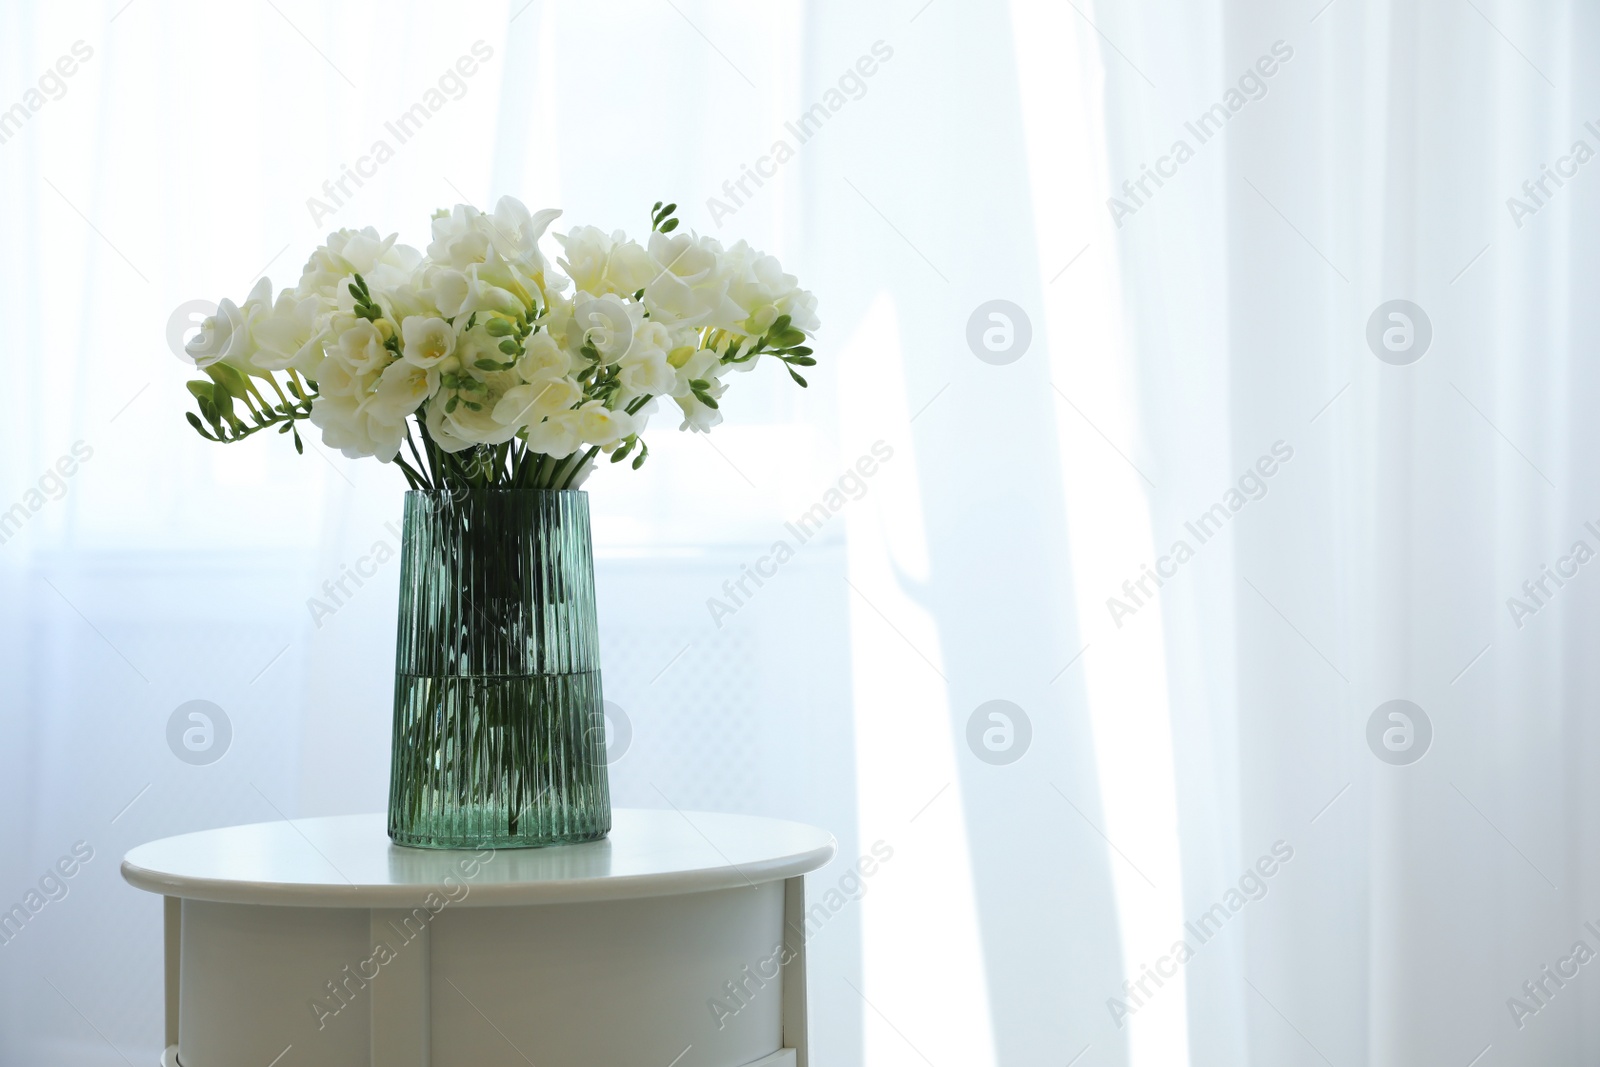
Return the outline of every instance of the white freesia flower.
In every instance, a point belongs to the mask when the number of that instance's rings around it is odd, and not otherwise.
[[[439,384],[439,371],[421,367],[405,360],[396,360],[384,370],[363,406],[363,412],[376,421],[404,428],[406,418],[416,412],[437,389]]]
[[[722,363],[718,351],[701,347],[676,364],[676,380],[671,391],[674,396],[688,395],[691,390],[690,381],[704,381],[717,388],[725,388],[717,378],[729,368]],[[720,398],[720,393],[713,390],[713,399]]]
[[[724,420],[719,408],[712,408],[704,404],[696,396],[673,397],[683,415],[683,421],[680,426],[680,430],[691,430],[695,432],[707,433]]]
[[[408,271],[415,267],[422,257],[416,250],[397,243],[397,233],[381,239],[373,228],[368,227],[358,231],[342,231],[337,242],[330,236],[328,248],[348,265],[351,271],[368,275],[376,273],[380,267],[388,267],[400,271]]]
[[[726,385],[717,377],[727,370],[727,365],[721,363],[719,353],[710,349],[700,349],[692,354],[678,369],[676,381],[672,396],[685,417],[679,430],[692,430],[696,432],[708,432],[722,421],[721,409],[710,407],[695,396],[690,382],[700,381],[706,384],[706,394],[718,401],[726,390]]]
[[[582,400],[582,392],[576,384],[565,378],[559,378],[513,386],[504,393],[493,414],[496,421],[503,425],[514,426],[519,430],[537,423],[546,417],[558,415],[571,409]]]
[[[249,342],[239,307],[230,299],[224,298],[219,302],[217,313],[202,320],[198,333],[185,344],[185,351],[198,367],[206,368],[234,352],[244,350]]]
[[[441,317],[441,313],[433,299],[431,291],[420,276],[420,272],[414,272],[409,279],[397,285],[373,290],[375,297],[389,319],[398,323],[409,317],[432,318]]]
[[[517,373],[527,382],[531,383],[566,377],[574,370],[573,356],[556,343],[549,331],[540,331],[529,338],[525,347],[525,352],[516,367]]]
[[[631,352],[619,365],[619,379],[622,385],[624,402],[640,396],[649,396],[670,394],[676,386],[676,375],[663,351]]]
[[[516,264],[503,258],[496,249],[492,249],[485,262],[470,267],[480,281],[511,293],[518,302],[518,310],[535,308],[547,298],[543,297],[544,288],[539,279],[543,277],[542,272],[532,276]]]
[[[582,442],[580,415],[574,411],[565,411],[551,416],[537,424],[528,427],[525,437],[530,450],[559,459],[567,458],[577,451]]]
[[[549,225],[562,212],[550,209],[530,214],[525,206],[512,197],[502,197],[492,217],[468,205],[458,205],[449,212],[436,216],[432,224],[433,240],[427,251],[430,265],[464,271],[475,265],[484,266],[483,277],[513,292],[530,284],[536,288],[544,288],[547,263],[537,244]]]
[[[383,462],[392,462],[399,452],[406,435],[406,427],[404,421],[397,423],[390,423],[368,416],[368,433],[374,448],[372,455]]]
[[[442,318],[430,316],[411,316],[404,319],[401,324],[403,360],[419,368],[432,369],[454,353],[456,345],[455,332],[451,324]]]
[[[567,336],[568,323],[573,313],[573,299],[559,293],[550,293],[548,297],[548,303],[536,321],[546,331],[556,338],[563,339]]]
[[[572,315],[567,324],[565,342],[570,349],[581,352],[586,343],[594,347],[604,365],[614,363],[626,353],[633,340],[636,322],[643,322],[643,309],[613,294],[596,296],[580,291],[574,298]]]
[[[311,254],[297,285],[276,295],[264,278],[241,303],[224,300],[185,349],[207,376],[238,387],[217,363],[270,382],[253,400],[250,421],[228,416],[229,398],[206,383],[190,383],[201,410],[190,418],[206,437],[230,442],[266,429],[290,430],[307,418],[341,454],[398,463],[414,488],[454,489],[461,469],[487,474],[491,485],[543,489],[576,487],[588,476],[600,451],[641,463],[649,451],[642,436],[664,397],[678,405],[683,430],[706,433],[721,423],[729,371],[781,360],[793,369],[816,361],[795,347],[817,330],[816,299],[776,260],[741,241],[726,249],[713,238],[682,232],[658,206],[645,245],[620,232],[579,225],[560,236],[559,271],[548,262],[539,244],[559,211],[535,211],[507,196],[488,214],[464,204],[435,215],[425,254],[371,228],[337,230]],[[415,455],[400,454],[413,419]],[[471,454],[460,464],[442,461],[441,452]],[[768,341],[766,352],[749,359],[757,339]]]
[[[451,267],[459,270],[484,261],[491,246],[489,220],[481,211],[469,205],[458,204],[450,211],[436,216],[432,223],[432,240],[426,251],[429,261],[435,265]]]
[[[324,364],[318,383],[321,396],[347,398],[358,402],[366,398],[375,386],[382,372],[378,369],[362,372],[352,372],[341,360],[329,359]]]
[[[818,327],[815,296],[798,287],[798,279],[785,273],[776,257],[757,252],[741,240],[727,251],[731,277],[728,294],[746,315],[742,331],[751,336],[763,336],[780,315],[790,315],[791,327],[813,334]]]
[[[494,369],[500,369],[504,364],[512,362],[512,357],[500,349],[502,338],[489,333],[484,322],[479,322],[470,330],[465,328],[469,320],[458,317],[456,325],[456,354],[460,364],[467,372],[481,376],[490,367],[480,366],[480,362],[494,364]]]
[[[258,282],[241,306],[226,298],[219,302],[217,312],[203,320],[199,332],[185,345],[185,350],[198,367],[204,368],[222,362],[243,373],[253,374],[259,371],[250,361],[259,349],[255,334],[260,325],[271,313],[271,282],[264,278]]]
[[[393,355],[385,348],[385,332],[377,323],[340,312],[330,320],[334,341],[329,353],[345,370],[353,374],[379,372],[389,363]]]
[[[644,302],[652,318],[685,326],[734,329],[748,316],[730,297],[731,270],[720,244],[712,238],[683,233],[652,233],[649,245],[650,256],[660,265],[660,270],[644,288]]]
[[[382,239],[371,226],[358,230],[343,229],[329,235],[327,243],[313,252],[304,269],[299,286],[303,295],[318,295],[329,301],[336,299],[336,286],[341,292],[351,275],[360,273],[375,290],[402,284],[422,261],[421,253],[411,247],[397,244],[397,233]]]
[[[624,403],[642,395],[670,394],[677,386],[677,374],[669,359],[669,352],[677,346],[672,332],[664,324],[642,318],[636,327],[632,344],[619,361],[619,379],[622,385]]]
[[[393,459],[405,434],[404,415],[391,422],[373,413],[369,404],[375,389],[382,381],[382,374],[349,375],[332,359],[324,366],[327,372],[320,383],[322,391],[312,407],[310,418],[312,424],[322,430],[324,443],[349,458],[374,456],[386,462]]]
[[[268,372],[293,368],[314,375],[322,360],[321,344],[323,335],[318,322],[322,303],[314,296],[303,296],[296,290],[283,290],[270,312],[262,317],[253,330],[259,348],[252,358],[255,367]]]
[[[453,391],[451,397],[457,401],[453,410],[443,391],[428,402],[428,426],[437,443],[447,451],[456,452],[474,445],[496,445],[511,441],[521,427],[514,423],[503,422],[496,418],[496,412],[507,391],[522,383],[512,371],[466,376],[480,387]]]
[[[557,234],[556,239],[563,247],[563,255],[557,258],[558,264],[580,292],[601,293],[613,291],[606,283],[606,273],[613,246],[613,238],[595,226],[574,227],[565,235]]]
[[[435,271],[430,282],[431,294],[441,314],[448,318],[480,311],[492,311],[512,315],[520,314],[526,310],[523,301],[511,291],[482,278],[479,265],[473,264],[462,270],[452,268]]]
[[[634,432],[634,418],[625,411],[611,410],[599,399],[584,402],[574,413],[578,418],[578,434],[588,444],[603,448],[613,446]]]
[[[496,206],[489,232],[491,242],[501,258],[512,264],[542,285],[548,264],[537,244],[550,225],[562,212],[558,209],[545,209],[531,214],[519,200],[509,196],[503,196]]]
[[[359,413],[360,401],[351,397],[323,394],[313,406],[309,421],[321,430],[324,444],[339,451],[349,459],[378,455],[379,446],[368,431],[368,420]]]
[[[621,230],[609,235],[595,227],[576,227],[564,236],[557,235],[565,253],[557,262],[579,291],[595,294],[618,294],[631,295],[649,284],[660,271],[660,267],[642,246],[626,238]]]

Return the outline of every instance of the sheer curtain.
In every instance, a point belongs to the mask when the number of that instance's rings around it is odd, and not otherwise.
[[[1100,6],[1113,194],[1182,138],[1196,150],[1116,231],[1134,371],[1157,545],[1186,528],[1280,440],[1295,454],[1236,515],[1221,553],[1205,545],[1161,597],[1176,758],[1185,919],[1195,920],[1279,840],[1295,853],[1186,968],[1191,1062],[1576,1062],[1595,1048],[1594,989],[1565,974],[1591,948],[1593,801],[1584,770],[1595,749],[1587,719],[1594,599],[1570,572],[1594,545],[1587,407],[1595,385],[1579,354],[1595,267],[1580,236],[1593,222],[1581,161],[1594,152],[1592,80],[1580,58],[1594,38],[1593,14],[1577,5],[1233,4],[1188,12],[1186,26],[1151,19],[1130,5]],[[1417,761],[1384,746],[1392,700],[1408,701]],[[1230,113],[1203,144],[1192,126],[1220,101]],[[1132,1016],[1129,1055],[1139,1060],[1138,1014]]]
[[[0,11],[0,305],[13,400],[0,424],[1,910],[24,900],[62,855],[93,853],[0,949],[0,1064],[153,1062],[159,1045],[159,904],[120,883],[120,854],[145,840],[212,826],[378,809],[384,804],[397,566],[381,567],[322,618],[307,603],[394,537],[402,484],[393,471],[271,441],[210,447],[181,423],[186,369],[169,347],[191,302],[242,296],[262,273],[283,285],[330,227],[370,224],[419,245],[435,207],[511,194],[582,223],[638,229],[650,202],[676,198],[690,227],[770,249],[819,294],[825,333],[809,391],[764,373],[741,378],[711,439],[656,428],[643,471],[603,471],[592,483],[606,689],[632,736],[611,772],[618,805],[752,812],[815,822],[839,836],[841,857],[811,883],[845,901],[811,940],[812,1046],[825,1064],[1548,1064],[1600,1052],[1589,950],[1600,952],[1592,854],[1596,605],[1589,556],[1600,551],[1589,335],[1597,107],[1588,56],[1600,26],[1582,5],[1499,2],[1091,3],[701,4],[207,4],[116,0],[100,8],[15,4]],[[727,618],[707,605],[819,501],[842,499],[820,533]],[[225,710],[233,739],[216,764],[184,764],[165,739],[175,708],[198,698]],[[359,185],[345,176],[430,89],[443,103]],[[491,53],[468,78],[440,79],[479,43]],[[847,871],[874,848],[892,857],[862,882]]]

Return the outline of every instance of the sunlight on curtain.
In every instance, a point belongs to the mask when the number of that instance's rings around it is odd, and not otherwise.
[[[1126,985],[1106,990],[1108,1013],[1126,1033],[1131,1067],[1177,1067],[1189,1063],[1188,1004],[1184,969],[1173,964],[1173,946],[1183,939],[1183,881],[1177,814],[1162,605],[1145,567],[1156,559],[1145,473],[1134,465],[1141,434],[1132,359],[1122,332],[1116,237],[1103,210],[1109,169],[1104,136],[1103,72],[1098,48],[1074,11],[1013,2],[1018,75],[1043,278],[1071,277],[1070,284],[1045,289],[1052,376],[1056,397],[1079,628],[1086,642],[1079,667],[1091,718],[1101,796],[1067,796],[1076,807],[1102,812],[1112,871]],[[1108,595],[1139,606],[1132,617],[1107,614]],[[1131,595],[1118,585],[1123,578],[1143,585]],[[1111,1013],[1110,997],[1123,1005]]]
[[[937,627],[918,590],[926,588],[927,560],[895,305],[888,294],[879,294],[839,354],[853,369],[851,388],[840,391],[841,436],[847,454],[864,454],[880,438],[895,451],[849,522],[850,633],[857,746],[860,837],[865,844],[881,838],[897,849],[891,875],[865,899],[861,994],[883,1014],[868,1010],[865,1063],[910,1065],[921,1061],[894,1025],[910,1026],[946,1058],[978,1067],[995,1063],[983,955],[962,799]],[[912,961],[933,959],[938,966],[907,966]]]

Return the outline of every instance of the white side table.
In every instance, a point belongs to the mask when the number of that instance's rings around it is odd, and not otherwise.
[[[631,1067],[807,1067],[804,874],[825,864],[835,852],[831,834],[797,823],[737,815],[618,809],[608,840],[533,850],[437,851],[394,847],[381,814],[273,822],[188,834],[143,845],[127,853],[121,872],[130,885],[166,897],[166,1067]]]

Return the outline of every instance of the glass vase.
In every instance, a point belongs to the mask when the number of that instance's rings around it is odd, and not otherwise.
[[[584,491],[473,489],[457,492],[410,491],[405,498],[388,830],[396,844],[428,848],[529,847],[604,838],[611,822],[588,504]]]

